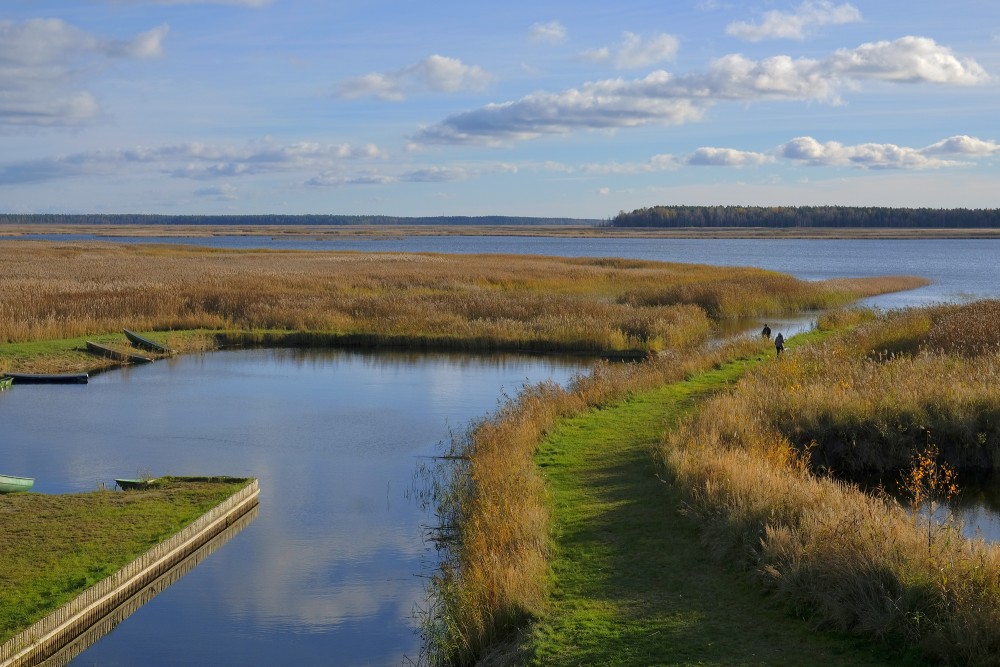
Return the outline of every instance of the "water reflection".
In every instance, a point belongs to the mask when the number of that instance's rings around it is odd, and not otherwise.
[[[247,526],[255,520],[260,509],[255,505],[229,526],[173,567],[148,584],[143,589],[93,624],[88,630],[41,663],[42,667],[61,667],[68,664],[75,658],[164,590],[178,581]]]
[[[429,518],[406,497],[419,459],[435,453],[439,442],[496,407],[498,395],[516,392],[523,384],[550,378],[561,383],[591,365],[586,359],[497,355],[481,357],[456,354],[366,353],[339,350],[246,350],[187,356],[95,376],[86,386],[26,385],[0,396],[0,419],[4,424],[4,471],[21,471],[36,478],[36,490],[45,494],[84,491],[145,470],[154,474],[251,476],[261,479],[260,519],[221,550],[77,658],[80,664],[122,665],[231,664],[338,664],[395,665],[420,651],[413,613],[424,597],[423,574],[430,565],[420,526]]]

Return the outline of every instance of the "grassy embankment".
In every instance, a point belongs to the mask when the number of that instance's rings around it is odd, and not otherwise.
[[[592,425],[604,415],[682,388],[649,389],[705,369],[711,358],[667,373],[650,363],[585,379],[568,391],[546,386],[530,390],[472,431],[454,453],[471,458],[457,469],[445,507],[446,523],[458,532],[439,583],[440,605],[430,629],[445,657],[461,664],[516,638],[529,618],[541,619],[532,649],[547,663],[565,655],[570,662],[632,651],[658,651],[656,660],[682,662],[723,648],[706,645],[713,633],[727,636],[742,624],[705,618],[704,598],[687,604],[669,598],[670,593],[697,595],[698,584],[670,575],[673,567],[701,568],[676,547],[699,525],[706,555],[741,564],[811,622],[894,646],[918,647],[926,659],[986,665],[1000,643],[1000,550],[961,538],[953,526],[936,527],[906,513],[895,500],[871,497],[846,484],[815,475],[802,450],[821,456],[837,438],[848,438],[860,466],[887,448],[885,434],[910,433],[906,454],[889,465],[894,473],[909,472],[912,453],[926,445],[926,431],[969,434],[965,441],[939,440],[944,455],[976,449],[977,454],[955,460],[956,467],[992,459],[1000,439],[995,396],[1000,305],[988,303],[897,315],[862,327],[858,333],[766,363],[698,411],[698,417],[669,432],[662,451],[664,477],[670,482],[656,502],[651,464],[630,470],[629,456],[597,449],[583,468],[567,468],[566,477],[591,471],[562,491],[553,476],[557,511],[555,586],[547,599],[551,532],[545,488],[533,458],[544,433],[568,416],[601,405],[582,421]],[[677,416],[661,406],[657,425],[640,427],[630,420],[607,426],[620,442]],[[907,488],[935,497],[944,491],[930,478],[909,474]],[[646,543],[660,538],[650,527],[657,517],[667,536],[660,559]],[[604,494],[602,514],[587,516],[590,505],[572,494]],[[556,434],[542,454],[551,473],[562,446]],[[686,524],[671,517],[683,504],[690,518]],[[749,662],[737,643],[729,661]],[[587,438],[577,432],[566,440],[578,448]],[[630,574],[636,554],[643,558],[637,577]],[[664,633],[663,643],[647,635],[643,631]],[[741,355],[729,350],[719,360]],[[927,351],[940,342],[945,351]]]
[[[849,637],[817,633],[813,625],[791,617],[786,611],[749,587],[744,574],[711,558],[701,546],[699,524],[673,510],[685,502],[681,490],[660,481],[658,466],[650,454],[668,430],[703,399],[733,382],[757,360],[753,358],[732,362],[681,381],[631,395],[627,399],[563,420],[542,440],[536,459],[547,485],[553,507],[551,572],[546,606],[521,650],[518,662],[541,665],[678,665],[701,664],[784,665],[896,665],[884,651],[876,653]]]
[[[78,352],[84,337],[119,334],[121,328],[160,333],[155,338],[179,350],[199,349],[216,343],[387,346],[446,349],[563,351],[632,355],[698,343],[708,337],[713,318],[744,317],[837,306],[870,294],[907,289],[924,283],[920,279],[898,278],[806,282],[769,271],[609,259],[568,259],[526,256],[256,251],[225,251],[188,247],[14,241],[0,243],[6,267],[0,283],[0,371],[48,372],[90,369],[103,363]]]
[[[96,491],[88,493],[52,496],[31,493],[0,495],[0,643],[57,608],[179,530],[243,487],[247,480],[192,481],[166,478],[148,490],[130,492]]]

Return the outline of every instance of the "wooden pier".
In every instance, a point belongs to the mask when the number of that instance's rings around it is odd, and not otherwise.
[[[253,516],[258,505],[259,485],[255,478],[237,492],[172,537],[151,549],[112,575],[91,587],[62,607],[16,635],[0,646],[0,667],[31,667],[42,664],[65,664],[142,604],[185,573],[174,570],[187,562],[190,568],[209,553],[201,550],[232,528],[245,525]],[[45,662],[63,655],[64,661]],[[95,636],[96,628],[107,628]]]

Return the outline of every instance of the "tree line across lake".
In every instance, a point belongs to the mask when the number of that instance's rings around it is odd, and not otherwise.
[[[745,206],[652,206],[633,210],[629,213],[622,211],[604,225],[611,227],[766,227],[784,228],[807,227],[858,228],[1000,228],[1000,209],[963,209],[820,206],[785,206],[767,207]]]

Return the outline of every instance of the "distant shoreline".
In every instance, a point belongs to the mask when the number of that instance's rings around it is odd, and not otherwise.
[[[537,237],[604,238],[749,239],[837,239],[884,240],[959,239],[1000,239],[1000,228],[947,229],[943,228],[787,228],[765,227],[701,228],[602,227],[587,225],[268,225],[243,224],[235,225],[118,225],[47,223],[43,224],[0,224],[0,236],[83,234],[101,237],[172,237],[261,236],[327,239],[334,238],[399,238],[413,236],[514,236]]]

